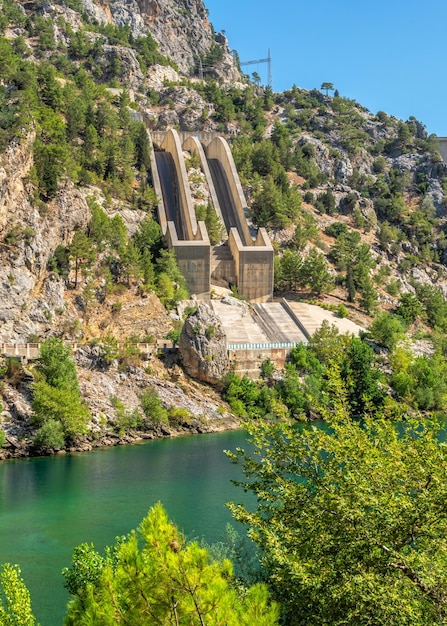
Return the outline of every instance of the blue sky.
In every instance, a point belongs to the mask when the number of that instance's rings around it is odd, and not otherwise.
[[[294,84],[305,89],[319,88],[324,81],[332,82],[342,96],[354,99],[374,113],[381,110],[405,120],[412,116],[424,123],[429,133],[447,137],[447,82],[444,75],[447,55],[447,0],[427,0],[423,2],[411,0],[306,0],[204,0],[216,32],[224,29],[231,49],[237,50],[242,61],[266,58],[271,49],[274,91],[283,91]],[[248,65],[243,70],[250,75],[254,70],[260,75],[263,83],[267,83],[267,64]]]

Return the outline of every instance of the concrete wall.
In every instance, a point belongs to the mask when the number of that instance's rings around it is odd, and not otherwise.
[[[216,133],[213,131],[177,131],[180,138],[182,144],[187,138],[192,137],[197,138],[200,143],[206,146],[216,137]],[[164,138],[168,131],[157,131],[155,130],[151,132],[153,139],[154,143],[160,147],[163,142]],[[149,121],[150,117],[146,116]],[[150,124],[147,125],[150,127]]]
[[[164,204],[162,191],[156,162],[154,150],[150,134],[148,133],[150,148],[151,173],[152,179],[152,184],[158,200],[157,209],[159,221],[163,236],[166,236],[167,230],[167,218],[165,209]]]
[[[160,182],[153,148],[151,142],[151,166],[153,186],[158,198],[158,219],[169,249],[174,249],[180,271],[185,277],[189,291],[200,299],[210,299],[210,243],[204,222],[197,222],[194,217],[196,230],[194,239],[184,241],[178,239],[177,233],[174,222],[167,221]],[[174,136],[168,140],[167,147],[176,151],[178,160],[183,164],[184,175],[183,182],[187,179],[183,158],[179,158],[178,147],[182,156],[181,149]]]
[[[208,185],[213,205],[218,216],[224,225],[224,222],[217,195],[209,168],[204,149],[198,138],[190,136],[185,139],[182,145],[183,149],[195,155],[199,156],[202,170],[204,172]]]
[[[217,137],[206,147],[206,153],[208,158],[217,159],[221,162],[228,180],[237,213],[238,227],[244,245],[254,245],[246,219],[245,215],[245,211],[247,207],[245,198],[230,149],[227,142],[221,137]]]
[[[232,228],[229,234],[229,246],[235,263],[236,273],[236,280],[239,294],[253,302],[265,302],[271,300],[273,295],[273,278],[274,264],[273,260],[274,254],[272,245],[264,228],[258,229],[256,240],[252,238],[245,214],[246,208],[246,202],[231,152],[227,143],[222,137],[216,137],[207,147],[206,151],[208,158],[217,158],[222,164],[229,183],[237,213],[238,229]]]
[[[179,136],[176,130],[170,129],[166,134],[162,144],[161,148],[173,156],[179,184],[179,192],[180,196],[184,231],[188,240],[194,239],[198,233],[198,229],[193,202],[192,201],[188,179]]]
[[[233,371],[240,375],[245,374],[253,379],[259,378],[262,362],[267,359],[270,358],[277,368],[284,368],[290,348],[265,348],[262,349],[229,350],[228,355]]]
[[[211,255],[210,253],[211,249],[206,228],[203,222],[198,222],[198,231],[200,234],[200,239],[187,241],[183,240],[178,240],[174,222],[168,222],[167,234],[167,238],[168,249],[174,249],[179,268],[183,276],[185,277],[190,294],[196,295],[198,299],[206,300],[210,298]]]
[[[223,165],[235,203],[239,225],[239,229],[231,228],[229,235],[229,246],[233,260],[223,261],[216,265],[218,275],[229,280],[228,273],[235,274],[239,294],[253,302],[265,302],[271,300],[273,295],[273,249],[265,229],[259,229],[256,239],[252,239],[245,215],[246,203],[240,182],[228,144],[222,137],[214,137],[208,146],[206,152],[208,157],[218,159]],[[173,156],[179,181],[183,217],[187,241],[179,241],[174,222],[167,222],[154,154],[151,154],[152,176],[155,191],[160,200],[158,208],[161,227],[170,248],[174,248],[179,266],[187,281],[189,290],[200,298],[208,298],[210,290],[211,256],[209,239],[203,222],[197,222],[191,197],[179,133],[173,129],[165,133],[152,133],[154,141]],[[211,196],[219,217],[223,220],[218,201],[203,149],[197,138],[188,133],[183,145],[184,149],[199,155],[210,189]]]
[[[229,244],[235,263],[236,268],[237,284],[239,294],[252,302],[266,302],[271,300],[273,296],[274,254],[265,229],[260,229],[258,233],[258,238],[260,242],[264,242],[264,245],[243,246],[240,236],[236,229],[232,227],[229,237]]]

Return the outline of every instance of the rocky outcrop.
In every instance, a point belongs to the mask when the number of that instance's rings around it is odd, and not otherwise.
[[[64,284],[57,276],[48,274],[47,268],[49,259],[58,245],[69,243],[75,230],[86,226],[90,215],[85,193],[68,183],[60,187],[54,200],[47,205],[36,206],[27,187],[27,176],[33,163],[32,143],[35,134],[31,133],[20,143],[12,144],[2,157],[0,164],[0,249],[2,261],[0,265],[0,340],[9,342],[13,341],[24,342],[31,334],[44,335],[48,331],[53,317],[64,308]]]
[[[90,0],[83,0],[83,8],[90,18],[99,22],[112,22],[119,26],[129,26],[134,37],[144,37],[149,31],[159,46],[160,52],[169,59],[175,62],[181,73],[189,75],[194,72],[199,58],[205,59],[214,44],[222,48],[222,57],[215,66],[215,73],[228,83],[240,80],[240,74],[235,63],[226,38],[221,32],[216,36],[208,17],[208,12],[202,0],[113,0],[97,2]]]
[[[229,370],[229,363],[227,355],[225,334],[221,322],[209,305],[201,302],[195,312],[186,319],[180,337],[179,348],[184,368],[188,375],[202,381],[213,384],[218,384],[222,378]]]

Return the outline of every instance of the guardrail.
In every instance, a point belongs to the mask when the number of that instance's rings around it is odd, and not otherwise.
[[[20,344],[0,342],[0,354],[6,356],[16,357],[28,359],[38,359],[42,343],[32,343]],[[170,340],[157,340],[152,343],[131,343],[119,342],[116,344],[118,349],[131,345],[137,347],[140,352],[147,354],[151,354],[159,350],[167,350],[175,348],[175,343]],[[93,344],[81,344],[77,342],[65,342],[74,352],[80,348]],[[97,345],[102,345],[99,341]]]
[[[286,349],[295,347],[297,344],[297,342],[259,342],[255,343],[236,343],[227,345],[227,350],[231,350],[235,351],[240,350],[271,349]],[[302,343],[307,344],[307,342],[299,342]]]

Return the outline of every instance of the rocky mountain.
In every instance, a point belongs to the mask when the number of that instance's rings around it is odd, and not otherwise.
[[[431,324],[428,290],[443,299],[447,289],[445,222],[447,171],[437,149],[436,138],[428,136],[422,123],[412,118],[404,122],[381,112],[374,114],[352,100],[295,87],[279,95],[255,85],[243,76],[223,34],[214,32],[202,0],[71,0],[35,3],[0,0],[0,341],[21,343],[54,337],[88,346],[77,355],[80,388],[92,414],[90,428],[99,442],[134,423],[121,404],[138,413],[144,388],[155,386],[170,419],[149,432],[221,428],[227,405],[215,394],[210,409],[209,387],[190,381],[192,376],[214,384],[226,366],[221,327],[206,308],[193,313],[179,335],[183,320],[171,312],[187,295],[174,260],[164,248],[154,210],[157,201],[150,184],[147,130],[212,130],[227,135],[249,204],[250,218],[257,226],[266,226],[277,251],[276,290],[294,297],[313,297],[328,306],[342,303],[367,326],[376,310],[396,311],[404,293],[416,296],[424,313],[421,329]],[[30,384],[34,372],[17,376],[6,363],[3,373],[3,426],[9,441],[8,455],[22,436],[31,445],[36,428],[32,417]],[[132,345],[168,339],[180,342],[183,371],[171,352],[142,359]],[[191,187],[198,209],[209,196],[192,155],[185,155],[191,175]],[[190,417],[204,414],[203,423]]]

